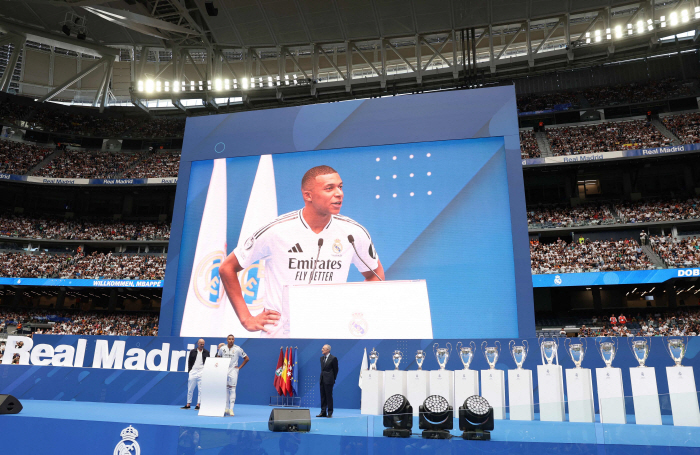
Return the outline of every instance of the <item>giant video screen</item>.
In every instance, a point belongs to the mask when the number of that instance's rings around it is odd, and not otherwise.
[[[336,108],[348,111],[347,105],[322,107],[326,115],[311,115],[314,121],[300,125],[306,109],[316,112],[319,106],[305,106],[298,111],[286,110],[277,115],[292,117],[295,151],[285,146],[285,125],[272,129],[255,151],[256,141],[240,139],[246,128],[261,129],[253,120],[265,119],[268,111],[212,117],[210,124],[188,122],[185,141],[214,152],[190,153],[193,159],[181,167],[175,211],[174,230],[181,229],[171,242],[163,303],[172,313],[172,319],[161,316],[162,324],[172,326],[171,335],[194,337],[292,338],[345,339],[428,339],[525,336],[523,316],[532,313],[530,266],[517,258],[528,254],[526,228],[522,229],[523,242],[514,242],[516,227],[526,226],[522,180],[519,156],[512,146],[513,135],[497,135],[499,124],[517,125],[510,101],[494,117],[474,115],[475,122],[484,122],[490,133],[471,138],[448,131],[415,134],[407,123],[404,143],[358,137],[362,132],[337,132],[362,113],[363,102],[330,127],[325,124]],[[324,142],[314,138],[316,149],[302,150],[316,126],[326,129]],[[387,132],[380,126],[366,134],[381,137]],[[379,142],[375,145],[337,147],[360,142]],[[388,123],[385,129],[399,136],[403,133]],[[422,137],[444,139],[419,141]],[[402,110],[396,115],[411,116]]]

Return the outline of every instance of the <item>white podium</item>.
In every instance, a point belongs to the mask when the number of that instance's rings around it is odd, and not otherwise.
[[[568,400],[569,422],[595,422],[595,412],[591,370],[586,368],[565,369],[567,394]]]
[[[654,367],[630,367],[630,373],[636,424],[651,425],[662,425],[657,383]]]
[[[475,395],[479,395],[479,376],[477,371],[473,370],[467,370],[463,369],[454,371],[454,406],[455,416],[458,416],[458,408],[463,405],[465,400],[470,397]]]
[[[450,405],[454,407],[454,371],[448,370],[434,370],[430,372],[429,395],[438,395],[444,397]]]
[[[378,415],[383,415],[384,372],[375,370],[367,370],[362,372],[361,410],[361,414]]]
[[[505,385],[504,370],[489,369],[487,370],[481,370],[481,383],[482,397],[486,399],[493,409],[494,420],[495,419],[505,420]]]
[[[540,411],[540,421],[564,421],[565,415],[564,393],[562,369],[561,365],[538,365],[537,369]]]
[[[349,338],[382,339],[433,339],[433,333],[427,288],[425,280],[409,281],[361,282],[285,286],[283,292],[282,312],[289,317],[289,334],[280,331],[279,337],[296,338],[343,339]],[[396,320],[396,315],[401,315],[399,324]]]
[[[383,402],[392,395],[400,394],[407,398],[407,372],[398,370],[390,370],[384,372],[384,395]]]
[[[700,414],[694,375],[692,367],[680,367],[675,366],[666,368],[672,412],[673,416],[673,422],[675,426],[700,426]]]
[[[413,409],[414,416],[419,416],[419,406],[423,404],[429,393],[429,372],[424,370],[413,370],[407,372],[407,398]]]
[[[533,390],[532,371],[525,369],[516,369],[512,370],[508,370],[508,392],[510,412],[510,420],[534,420],[534,403]]]
[[[626,414],[624,393],[620,368],[596,368],[596,374],[600,419],[602,424],[626,424]]]
[[[227,385],[228,371],[231,359],[225,358],[210,357],[204,364],[202,375],[202,396],[198,415],[205,416],[224,417],[224,413],[227,407]]]

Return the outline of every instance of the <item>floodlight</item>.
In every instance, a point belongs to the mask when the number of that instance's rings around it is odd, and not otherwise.
[[[622,36],[622,29],[620,25],[617,25],[615,28],[615,34],[616,38],[621,38]]]
[[[676,12],[675,11],[670,14],[670,25],[673,26],[677,25],[678,23],[678,16]]]
[[[385,402],[383,408],[383,424],[385,428],[383,435],[387,437],[396,437],[407,438],[411,436],[411,431],[413,424],[413,410],[406,397],[400,394],[396,394],[389,397]]]
[[[222,80],[220,79],[216,79],[215,82],[215,89],[220,91],[220,89],[221,91],[223,86],[222,84]]]
[[[137,89],[140,93],[141,92],[144,90],[144,84],[143,80],[138,80],[137,85]]]
[[[425,399],[424,403],[419,408],[419,428],[423,430],[422,437],[428,439],[449,439],[453,436],[447,431],[453,429],[453,409],[444,397],[437,395],[431,395]]]
[[[154,89],[154,81],[149,79],[145,81],[145,88],[147,93],[152,93]]]
[[[473,395],[465,400],[463,404],[459,409],[459,429],[463,431],[463,438],[469,440],[491,440],[490,433],[494,428],[494,424],[493,409],[485,398],[477,395]]]

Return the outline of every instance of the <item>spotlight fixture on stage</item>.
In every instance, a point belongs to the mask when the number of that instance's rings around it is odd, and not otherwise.
[[[218,8],[215,7],[213,1],[206,1],[205,4],[205,8],[208,15],[213,17],[218,15]]]
[[[424,402],[419,408],[419,429],[423,430],[422,437],[428,439],[449,439],[453,436],[447,431],[453,429],[453,409],[444,397],[437,395],[431,395],[426,398]]]
[[[411,431],[413,424],[413,409],[406,397],[400,394],[396,394],[389,397],[385,402],[383,408],[383,422],[384,428],[383,435],[387,437],[396,437],[407,438],[411,436]]]
[[[462,437],[467,440],[491,440],[490,433],[494,428],[494,424],[493,409],[485,398],[477,395],[473,395],[465,400],[463,404],[459,409],[459,429],[463,432]]]

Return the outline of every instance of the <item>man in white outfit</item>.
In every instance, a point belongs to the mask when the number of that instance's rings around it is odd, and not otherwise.
[[[217,353],[217,357],[230,358],[231,360],[229,367],[227,383],[227,387],[228,407],[225,411],[225,415],[234,416],[233,410],[236,394],[236,388],[239,370],[249,361],[249,358],[242,348],[234,344],[235,338],[233,335],[228,335],[227,340],[227,345],[220,345]],[[238,363],[240,358],[243,358],[243,362],[239,365]]]
[[[202,389],[202,375],[205,359],[210,357],[210,352],[204,348],[205,343],[205,339],[199,339],[196,348],[190,351],[188,359],[188,370],[189,374],[188,379],[187,404],[180,409],[190,409],[195,385],[198,389],[198,398],[195,410],[200,408]]]

